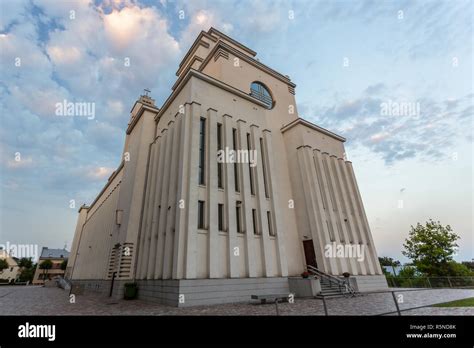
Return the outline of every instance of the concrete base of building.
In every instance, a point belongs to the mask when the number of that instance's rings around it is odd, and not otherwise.
[[[350,277],[351,284],[358,292],[366,292],[382,290],[387,290],[388,286],[385,275],[354,275]]]
[[[72,285],[71,294],[81,294],[89,292],[96,293],[105,296],[109,298],[112,281],[108,280],[86,279],[88,280],[71,280]],[[116,280],[115,279],[111,298],[116,299],[122,299],[124,295],[124,284],[132,281],[129,280]]]
[[[284,277],[277,277],[275,278],[258,278],[212,279],[156,280],[137,280],[138,288],[138,299],[178,307],[184,307],[204,305],[245,302],[250,302],[252,295],[279,294],[289,294],[288,278]],[[80,294],[87,292],[93,292],[108,297],[110,292],[111,280],[72,280],[73,287],[71,293]],[[112,293],[112,299],[122,299],[124,294],[124,284],[132,281],[130,280],[115,280]]]
[[[307,278],[295,277],[289,277],[288,279],[290,292],[297,298],[311,298],[317,296],[321,291],[320,279]]]
[[[284,277],[278,277],[276,278],[254,278],[220,279],[150,280],[138,280],[138,298],[149,301],[156,302],[172,306],[183,307],[229,303],[250,302],[252,295],[277,294],[289,294],[288,278]]]

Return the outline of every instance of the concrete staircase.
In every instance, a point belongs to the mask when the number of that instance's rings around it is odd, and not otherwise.
[[[315,267],[308,265],[307,269],[309,273],[319,278],[320,282],[321,289],[321,293],[315,297],[323,297],[327,298],[328,297],[353,296],[355,296],[357,293],[353,287],[349,283],[344,280],[340,278],[326,273],[320,270]]]
[[[345,288],[334,283],[325,278],[320,278],[321,291],[321,295],[325,297],[335,297],[344,296],[345,294]]]

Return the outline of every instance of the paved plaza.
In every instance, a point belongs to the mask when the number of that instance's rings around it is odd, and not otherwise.
[[[59,288],[50,288],[35,286],[1,286],[0,291],[0,315],[7,315],[276,315],[276,304],[259,305],[248,303],[229,304],[183,308],[177,308],[140,300],[127,301],[123,300],[114,300],[101,296],[89,294],[76,296],[75,303],[70,303],[68,292]],[[391,293],[377,293],[359,296],[352,298],[335,298],[326,300],[329,315],[375,315],[397,310]],[[436,304],[470,297],[474,297],[474,289],[440,289],[438,290],[427,290],[400,292],[403,296],[400,300],[400,309],[407,309],[415,307]],[[324,315],[324,309],[322,301],[318,299],[300,299],[296,298],[294,303],[278,303],[279,315]],[[447,308],[428,307],[404,311],[401,315],[474,315],[474,307]]]

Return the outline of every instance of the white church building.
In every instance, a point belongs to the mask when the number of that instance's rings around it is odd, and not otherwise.
[[[290,293],[292,277],[299,278],[309,265],[330,276],[340,277],[347,272],[355,289],[359,291],[382,289],[387,287],[379,262],[351,162],[346,160],[343,138],[298,116],[295,98],[295,84],[287,77],[255,59],[257,53],[212,27],[208,32],[201,32],[179,65],[171,94],[160,108],[146,92],[136,101],[131,111],[121,163],[93,202],[80,208],[74,239],[66,273],[73,283],[86,289],[122,297],[124,283],[137,282],[139,298],[177,306],[249,301],[252,294]]]

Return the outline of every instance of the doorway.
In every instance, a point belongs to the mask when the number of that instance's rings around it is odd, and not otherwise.
[[[313,240],[304,240],[303,242],[306,265],[309,265],[317,268],[317,264],[316,259],[314,247]]]

